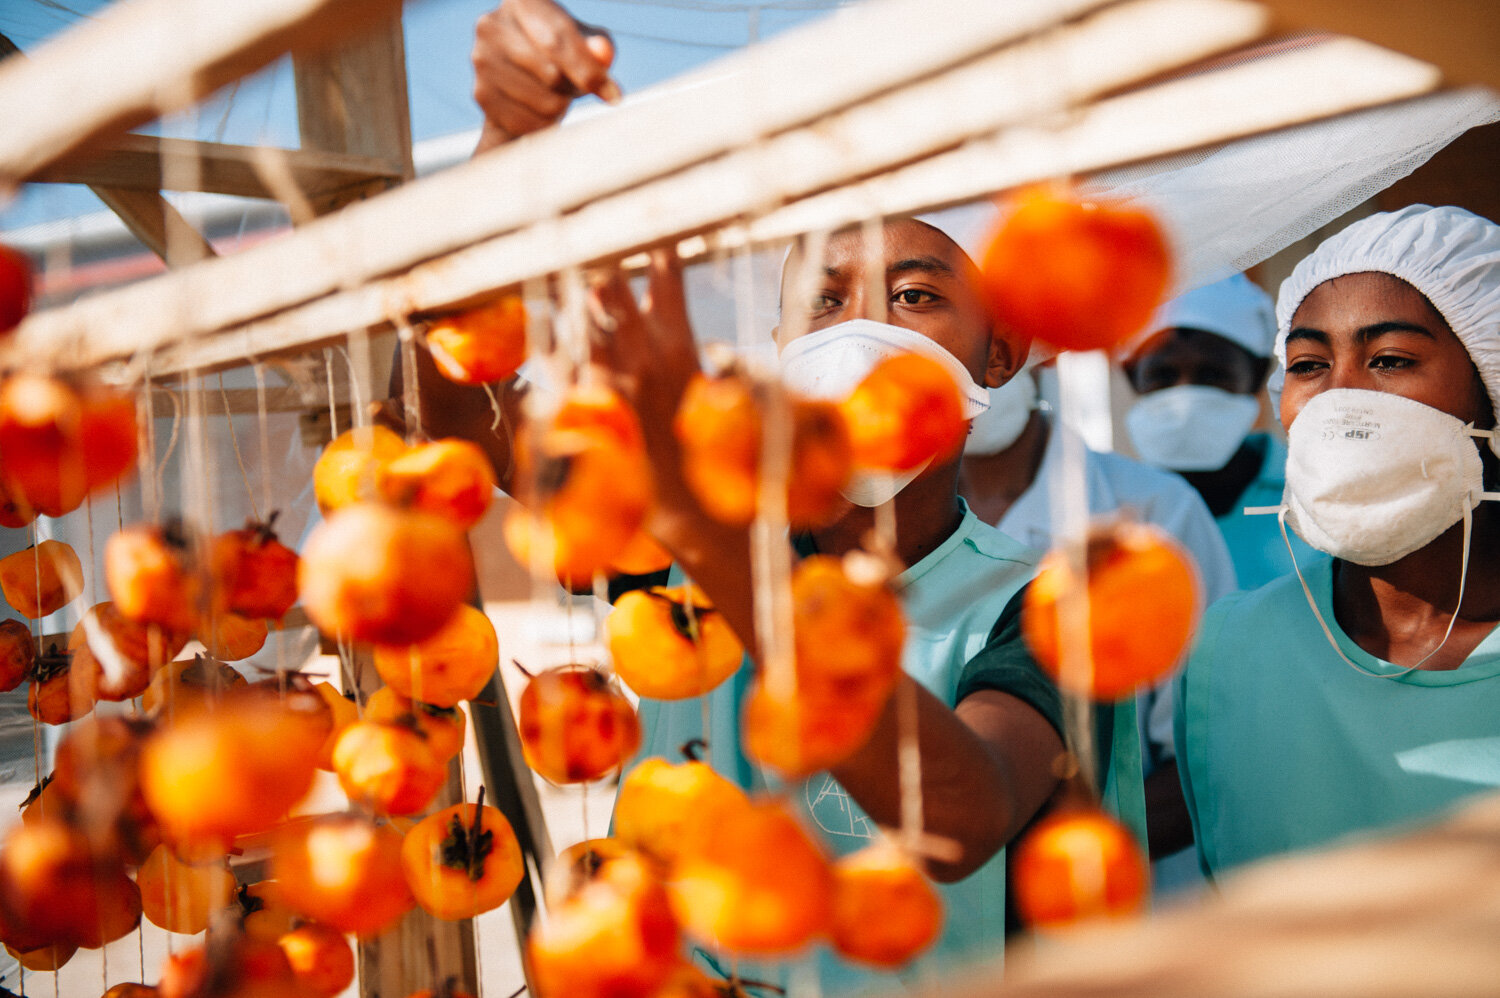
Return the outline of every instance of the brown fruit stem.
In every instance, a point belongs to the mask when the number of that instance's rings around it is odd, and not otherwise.
[[[482,812],[485,790],[482,785],[478,794],[472,826],[466,829],[458,814],[454,814],[450,820],[449,833],[440,845],[440,861],[443,866],[464,872],[473,883],[483,878],[485,861],[493,849],[493,833],[482,829]]]

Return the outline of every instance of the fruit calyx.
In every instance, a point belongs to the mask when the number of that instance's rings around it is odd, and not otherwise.
[[[493,850],[493,833],[482,828],[485,788],[481,785],[477,798],[472,826],[465,827],[459,815],[455,813],[450,820],[449,833],[440,846],[440,861],[443,866],[464,872],[471,882],[477,882],[483,878],[486,859]]]

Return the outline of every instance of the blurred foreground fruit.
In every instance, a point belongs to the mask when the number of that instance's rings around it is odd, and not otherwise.
[[[214,603],[241,617],[280,619],[297,600],[297,554],[278,540],[273,528],[275,513],[264,523],[248,522],[245,528],[218,534],[211,543],[215,581]]]
[[[378,495],[378,481],[380,470],[386,463],[405,452],[407,446],[398,435],[386,427],[377,424],[350,429],[337,437],[325,447],[314,466],[313,475],[314,494],[317,506],[325,516],[338,509],[356,502],[375,499]]]
[[[0,451],[4,456],[3,471],[6,493],[36,512],[56,518],[78,507],[89,493],[116,482],[135,463],[137,448],[135,399],[116,389],[30,374],[18,374],[0,381]]]
[[[29,312],[32,301],[32,276],[29,258],[19,251],[9,246],[0,245],[0,334],[13,330]]]
[[[356,815],[333,815],[315,819],[295,821],[278,830],[274,838],[271,871],[285,904],[305,916],[343,932],[369,936],[384,931],[416,903],[403,876],[401,860],[402,836],[388,825],[379,825]]]
[[[983,292],[997,321],[1016,333],[1067,350],[1113,349],[1142,329],[1163,299],[1170,276],[1170,252],[1163,234],[1151,214],[1128,204],[1086,200],[1043,187],[1033,187],[1014,197],[1012,208],[990,240],[981,262]]]
[[[195,626],[204,584],[196,571],[196,540],[179,522],[162,525],[144,523],[125,528],[110,536],[104,550],[105,581],[115,607],[123,617],[143,624],[155,624],[172,632],[191,633]]]
[[[1199,610],[1199,583],[1190,558],[1177,542],[1155,526],[1122,521],[1092,532],[1087,543],[1087,584],[1081,590],[1063,549],[1046,554],[1024,598],[1021,630],[1041,666],[1062,686],[1080,694],[1102,700],[1117,700],[1166,676],[1181,661],[1195,628]],[[1059,633],[1069,633],[1067,593],[1086,593],[1088,674],[1075,674],[1062,659]]]
[[[836,951],[854,961],[896,969],[925,951],[936,940],[943,921],[942,903],[932,883],[898,847],[883,841],[838,859],[834,867],[834,897],[831,939]]]
[[[848,428],[856,467],[900,472],[916,469],[931,461],[943,461],[958,451],[968,431],[962,396],[952,375],[938,361],[922,355],[909,353],[883,359],[839,406]]]
[[[395,509],[375,503],[358,503],[339,510],[313,530],[304,547],[298,575],[302,604],[321,632],[354,642],[404,645],[422,641],[437,632],[452,616],[472,589],[473,567],[465,533],[438,517],[418,511]]]
[[[156,848],[137,871],[136,879],[141,891],[144,916],[154,924],[171,932],[192,935],[204,931],[215,914],[229,904],[234,890],[234,877],[222,859],[198,865],[183,863],[165,844]]]
[[[502,381],[514,374],[526,357],[526,311],[520,295],[506,295],[491,303],[437,318],[430,323],[425,333],[425,342],[439,371],[448,379],[461,384],[476,385]]]
[[[305,924],[281,936],[277,942],[285,955],[296,979],[299,991],[307,998],[334,998],[353,982],[355,975],[355,959],[353,950],[344,935],[330,927],[315,922]]]
[[[493,625],[483,611],[463,603],[458,607],[446,623],[435,633],[419,643],[405,646],[376,645],[373,658],[376,669],[387,685],[401,696],[442,707],[450,707],[479,696],[497,667],[499,655],[498,639]]]
[[[445,760],[438,757],[414,725],[363,720],[349,725],[335,743],[331,758],[341,786],[352,802],[364,805],[377,814],[411,815],[424,810],[447,780],[448,767]]]
[[[649,758],[636,765],[621,782],[614,811],[614,833],[619,840],[656,862],[665,870],[672,867],[685,843],[693,841],[702,833],[701,825],[748,804],[748,798],[740,788],[717,774],[708,764],[692,759],[675,765],[659,758]]]
[[[1127,830],[1119,822],[1099,811],[1074,810],[1055,814],[1034,825],[1018,845],[1013,862],[1012,882],[1018,909],[1025,922],[1039,928],[1058,928],[1090,918],[1129,916],[1143,910],[1149,881],[1148,861]]]
[[[739,669],[744,655],[743,647],[720,613],[707,602],[700,591],[690,586],[633,590],[622,594],[605,620],[606,638],[618,677],[640,696],[668,700],[699,696],[713,689]]]
[[[377,474],[380,493],[387,501],[441,516],[464,531],[470,529],[481,519],[491,503],[498,486],[494,471],[487,456],[477,445],[462,439],[443,439],[413,446],[381,467]]]

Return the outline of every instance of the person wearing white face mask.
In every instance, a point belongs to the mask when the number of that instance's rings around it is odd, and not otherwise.
[[[1500,226],[1458,208],[1418,206],[1361,220],[1323,243],[1283,284],[1278,303],[1277,354],[1284,371],[1280,414],[1290,440],[1285,492],[1272,512],[1324,555],[1295,560],[1294,572],[1254,592],[1235,594],[1210,608],[1180,683],[1176,731],[1184,793],[1193,817],[1203,868],[1212,874],[1270,854],[1320,845],[1346,835],[1435,816],[1469,794],[1500,783],[1500,506],[1500,462],[1494,451],[1495,400],[1500,397]]]
[[[1244,275],[1238,274],[1179,296],[1160,309],[1145,334],[1126,350],[1123,368],[1138,396],[1124,420],[1133,447],[1142,461],[1177,472],[1201,495],[1215,517],[1231,555],[1240,588],[1254,589],[1292,570],[1288,549],[1274,523],[1244,514],[1243,508],[1278,502],[1284,486],[1285,446],[1270,434],[1252,432],[1260,413],[1259,393],[1268,375],[1276,322],[1270,297]],[[1292,542],[1299,556],[1311,556],[1312,550],[1296,538]]]
[[[1066,429],[1037,408],[1038,393],[1032,372],[1027,369],[1000,388],[990,390],[990,408],[975,418],[965,445],[959,489],[978,517],[1040,551],[1052,546],[1053,495]],[[1198,567],[1206,605],[1237,589],[1235,570],[1222,536],[1202,498],[1179,476],[1118,454],[1097,452],[1080,446],[1090,514],[1102,517],[1121,511],[1165,530],[1187,549]],[[1164,680],[1159,686],[1142,694],[1139,711],[1153,880],[1157,893],[1170,893],[1199,881],[1191,848],[1191,825],[1181,798],[1172,737],[1173,697],[1171,680]]]

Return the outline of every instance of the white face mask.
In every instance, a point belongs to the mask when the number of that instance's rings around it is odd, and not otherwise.
[[[1301,410],[1289,431],[1284,501],[1277,507],[1246,508],[1245,513],[1278,513],[1284,534],[1288,523],[1312,547],[1341,559],[1366,566],[1386,565],[1424,547],[1460,520],[1464,525],[1458,602],[1442,640],[1418,662],[1399,673],[1372,674],[1345,656],[1323,617],[1287,543],[1304,594],[1331,646],[1348,665],[1368,675],[1391,679],[1420,666],[1444,647],[1462,604],[1469,552],[1471,511],[1482,500],[1500,500],[1500,493],[1483,492],[1481,457],[1471,438],[1488,436],[1492,450],[1496,449],[1497,431],[1475,429],[1447,413],[1399,395],[1358,389],[1332,389],[1317,396]]]
[[[1373,566],[1387,565],[1429,544],[1478,504],[1482,495],[1482,461],[1470,437],[1494,437],[1494,431],[1478,431],[1445,412],[1396,394],[1356,389],[1334,389],[1318,395],[1306,405],[1289,429],[1284,504],[1288,524],[1315,549],[1357,564]]]
[[[1249,433],[1259,415],[1259,403],[1256,397],[1202,385],[1181,385],[1153,391],[1139,397],[1126,413],[1125,426],[1136,452],[1144,462],[1178,471],[1214,471],[1225,466]]]
[[[905,353],[917,353],[937,361],[949,371],[964,398],[965,418],[971,420],[989,407],[988,391],[975,383],[965,366],[952,354],[922,333],[867,319],[853,319],[801,336],[784,347],[780,353],[781,378],[787,387],[808,397],[835,400],[846,398],[880,361]],[[844,496],[857,505],[873,507],[890,500],[925,469],[927,464],[901,473],[879,472],[856,472],[843,489]]]
[[[1029,371],[1021,371],[1002,387],[988,389],[990,407],[972,420],[963,450],[966,455],[989,455],[1001,452],[1013,445],[1025,429],[1036,406],[1038,394],[1035,381]]]

